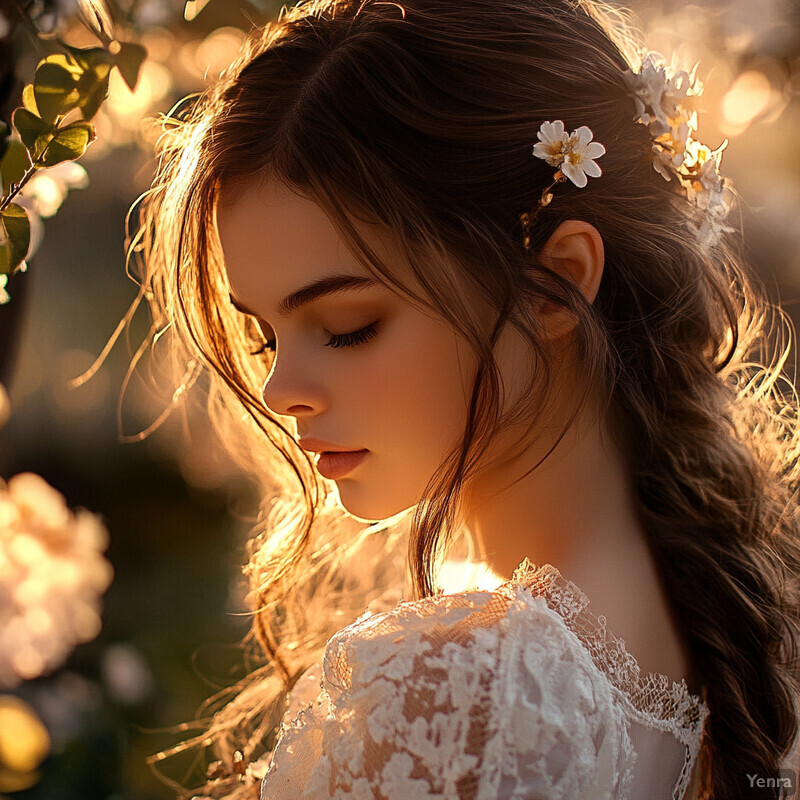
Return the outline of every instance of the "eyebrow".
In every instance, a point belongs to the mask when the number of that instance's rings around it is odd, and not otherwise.
[[[369,288],[377,285],[377,281],[370,277],[342,274],[334,274],[316,280],[288,295],[278,304],[276,312],[280,316],[287,316],[293,311],[313,301],[325,296]],[[229,296],[233,306],[241,312],[256,317],[261,316],[241,303],[231,292]]]

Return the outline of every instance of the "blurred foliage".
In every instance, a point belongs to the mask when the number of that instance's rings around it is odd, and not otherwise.
[[[4,197],[0,201],[0,275],[6,279],[9,274],[24,268],[31,241],[31,226],[27,209],[12,201],[38,171],[80,158],[97,135],[91,121],[108,95],[111,70],[117,68],[130,89],[134,92],[147,52],[141,44],[110,38],[103,16],[91,5],[84,13],[94,12],[89,24],[104,46],[77,48],[61,42],[64,52],[47,56],[38,63],[32,83],[25,86],[22,93],[22,105],[13,112],[12,124],[25,150],[6,142],[0,147],[5,153],[0,163]]]
[[[175,739],[152,732],[188,720],[208,694],[241,675],[240,649],[200,651],[205,641],[238,642],[247,625],[226,618],[228,584],[239,558],[224,497],[193,491],[155,454],[107,452],[115,434],[113,418],[95,416],[89,428],[60,425],[59,413],[41,415],[36,392],[27,391],[24,376],[12,383],[12,422],[3,433],[2,473],[32,470],[46,476],[73,500],[103,513],[112,529],[111,561],[122,566],[105,600],[104,629],[97,640],[76,650],[61,671],[28,681],[1,699],[28,711],[4,716],[6,738],[0,737],[0,791],[31,800],[170,797],[172,792],[148,771],[145,757]],[[26,80],[2,138],[2,275],[18,272],[35,247],[37,217],[53,216],[70,186],[80,185],[78,175],[58,171],[83,155],[92,141],[104,144],[99,157],[116,158],[115,150],[132,142],[125,123],[139,123],[147,103],[163,100],[171,78],[134,38],[143,27],[162,48],[166,32],[184,23],[182,5],[141,1],[119,7],[97,3],[26,3],[29,19],[15,30],[19,56],[10,62]],[[57,371],[62,385],[86,366],[69,359],[86,351],[69,350],[74,319],[91,320],[97,331],[116,315],[110,293],[80,312],[91,293],[113,284],[118,297],[124,290],[124,271],[102,269],[114,256],[96,242],[99,229],[111,232],[110,241],[122,244],[124,208],[134,200],[137,181],[114,174],[120,167],[106,166],[94,178],[99,203],[87,196],[89,215],[53,220],[55,260],[40,252],[36,270],[14,289],[15,301],[1,311],[19,311],[18,296],[34,277],[59,282],[55,313],[43,310],[34,291],[27,319],[45,339],[26,351],[31,331],[15,327],[0,345],[23,344],[20,364],[25,374],[51,347],[68,357]],[[68,462],[100,432],[105,438],[101,456],[84,460],[81,469]],[[207,449],[195,462],[196,480],[203,482],[216,461]],[[105,397],[110,382],[102,371],[81,396]],[[109,364],[119,387],[125,356]],[[114,191],[125,195],[123,202],[109,203],[108,169]],[[22,746],[35,741],[24,733],[36,730],[43,734],[40,748]],[[58,402],[76,410],[85,402],[65,395]],[[3,37],[4,7],[0,0],[0,52],[8,39]],[[228,53],[242,41],[227,33]],[[202,44],[210,31],[199,26],[196,38]],[[80,445],[68,444],[63,435],[78,435]],[[83,264],[73,255],[87,245]],[[67,307],[71,318],[55,322]],[[57,335],[47,334],[51,321],[56,323]],[[35,418],[33,437],[24,433]],[[168,27],[147,25],[154,18]],[[31,41],[38,57],[31,62]]]

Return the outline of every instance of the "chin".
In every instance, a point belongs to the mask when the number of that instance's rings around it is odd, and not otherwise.
[[[389,519],[408,510],[417,504],[418,499],[411,502],[405,502],[399,498],[389,498],[386,492],[366,491],[364,486],[353,480],[344,479],[336,481],[340,505],[351,515],[365,522],[375,522]]]

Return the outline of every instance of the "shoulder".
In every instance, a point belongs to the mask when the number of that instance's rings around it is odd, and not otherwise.
[[[465,671],[488,670],[497,678],[501,669],[520,658],[526,669],[542,674],[556,665],[573,664],[580,670],[596,672],[586,651],[558,613],[551,609],[542,597],[536,597],[518,587],[505,586],[493,591],[469,591],[398,603],[394,608],[377,614],[367,613],[332,637],[327,645],[324,662],[325,678],[331,686],[346,691],[378,674],[391,675],[396,679],[414,680],[424,665],[432,669],[440,663]]]
[[[418,692],[435,689],[441,707],[465,709],[481,703],[499,711],[513,729],[518,711],[521,724],[541,716],[540,723],[550,719],[560,728],[574,728],[575,734],[587,719],[614,716],[614,693],[606,675],[596,666],[586,648],[557,612],[540,596],[534,596],[519,586],[504,586],[497,590],[464,592],[402,603],[387,612],[366,615],[332,637],[327,646],[323,664],[324,684],[334,705],[345,694],[349,701],[376,681],[387,682]]]
[[[289,741],[312,737],[320,751],[314,779],[322,787],[349,784],[361,779],[374,788],[378,780],[385,795],[391,786],[401,793],[412,788],[417,775],[431,776],[428,788],[447,797],[459,797],[457,785],[474,784],[476,798],[516,797],[518,792],[540,791],[552,799],[574,797],[591,788],[594,797],[615,797],[633,763],[625,716],[615,704],[612,689],[575,636],[541,597],[534,597],[519,587],[509,586],[493,591],[466,592],[401,603],[381,614],[367,614],[332,637],[325,651],[318,703],[291,729]],[[278,747],[275,759],[286,761]]]

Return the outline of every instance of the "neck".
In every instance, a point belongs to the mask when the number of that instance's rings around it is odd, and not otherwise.
[[[464,522],[475,540],[482,558],[498,576],[506,579],[526,556],[537,564],[549,563],[560,569],[564,576],[577,582],[604,575],[605,581],[615,574],[625,576],[625,562],[647,554],[646,543],[636,513],[634,499],[623,457],[604,427],[598,424],[587,424],[585,415],[576,421],[550,455],[534,471],[524,475],[548,451],[532,445],[515,459],[491,468],[478,476],[466,494],[462,509]]]

